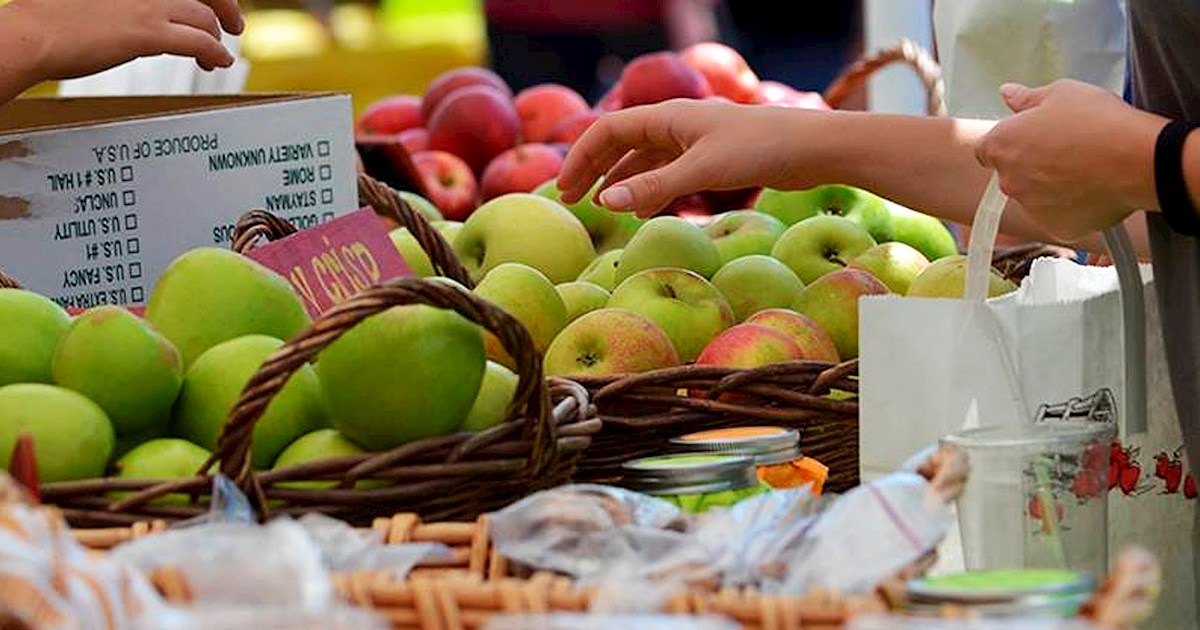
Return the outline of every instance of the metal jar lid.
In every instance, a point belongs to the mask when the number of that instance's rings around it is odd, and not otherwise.
[[[952,604],[974,606],[1020,605],[1024,602],[1031,604],[1037,602],[1044,603],[1062,599],[1068,600],[1091,593],[1095,588],[1095,579],[1084,573],[1054,569],[1011,569],[967,572],[913,580],[908,583],[907,588],[909,599],[916,604]]]
[[[758,482],[755,461],[747,457],[719,455],[689,454],[673,454],[634,460],[623,464],[624,484],[628,489],[652,495],[680,495],[703,494],[754,487]]]
[[[772,465],[785,463],[798,459],[802,456],[800,445],[800,434],[798,430],[772,426],[754,426],[696,432],[671,439],[670,444],[677,450],[696,453],[715,453],[751,457],[757,465]]]

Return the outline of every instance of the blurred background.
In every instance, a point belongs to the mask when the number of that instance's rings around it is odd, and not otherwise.
[[[248,24],[240,46],[251,67],[246,91],[348,91],[353,97],[357,115],[370,102],[391,94],[420,94],[434,77],[452,67],[480,64],[494,69],[516,89],[549,80],[570,85],[594,103],[619,75],[623,63],[638,54],[661,49],[679,49],[695,41],[720,40],[738,49],[762,79],[782,82],[797,89],[819,91],[863,52],[892,44],[900,37],[908,37],[932,50],[929,0],[849,0],[805,3],[798,20],[792,3],[748,0],[242,0]],[[918,81],[902,68],[886,70],[873,77],[869,90],[848,100],[842,107],[918,112],[924,109],[924,94]],[[35,87],[34,94],[54,94],[54,84]]]

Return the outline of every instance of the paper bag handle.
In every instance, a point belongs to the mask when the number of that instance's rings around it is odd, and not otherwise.
[[[1125,434],[1138,434],[1147,432],[1147,393],[1146,388],[1144,294],[1139,266],[1130,238],[1122,225],[1116,225],[1104,230],[1104,240],[1117,272],[1123,311],[1125,403],[1122,415]],[[967,275],[964,296],[966,300],[981,303],[987,299],[992,257],[1000,223],[1008,198],[1000,189],[998,173],[993,171],[977,210],[972,224],[968,252]]]

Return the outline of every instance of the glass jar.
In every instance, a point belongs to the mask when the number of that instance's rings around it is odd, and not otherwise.
[[[741,456],[753,459],[757,467],[757,479],[776,489],[795,488],[810,484],[814,495],[820,495],[828,475],[828,468],[815,459],[803,455],[800,448],[800,434],[797,430],[771,426],[729,428],[705,431],[684,435],[670,441],[676,450],[697,453],[709,453]]]
[[[696,514],[718,506],[728,507],[746,498],[769,491],[770,487],[758,480],[754,460],[748,457],[700,454],[673,454],[629,461],[623,465],[624,485],[629,489],[666,500],[676,505],[686,512]]]

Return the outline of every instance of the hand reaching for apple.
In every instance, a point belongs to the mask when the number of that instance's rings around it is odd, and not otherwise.
[[[235,35],[242,31],[243,23],[237,0],[108,0],[102,3],[91,0],[13,0],[0,8],[0,60],[0,103],[39,81],[77,77],[107,69],[138,57],[170,54],[193,57],[205,70],[232,65],[234,58],[220,42],[221,29]]]
[[[633,211],[644,218],[662,211],[673,199],[704,190],[732,190],[760,186],[784,189],[807,188],[819,183],[806,177],[807,169],[799,168],[796,141],[802,136],[795,125],[809,123],[828,113],[687,99],[678,99],[652,105],[624,109],[604,115],[579,138],[569,151],[558,180],[564,202],[573,203],[581,199],[599,178],[605,178],[597,200],[612,210]]]

